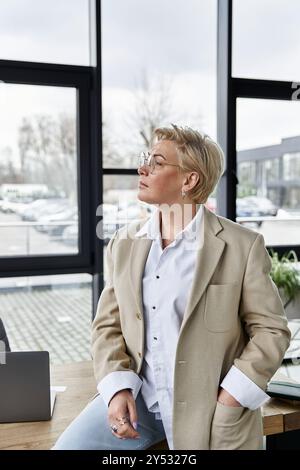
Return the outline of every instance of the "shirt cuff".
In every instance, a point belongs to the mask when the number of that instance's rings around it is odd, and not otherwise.
[[[244,407],[254,410],[260,407],[270,399],[268,395],[241,371],[236,367],[232,366],[220,385],[224,389],[229,393]]]
[[[102,397],[107,407],[110,401],[114,394],[121,390],[129,388],[130,390],[131,388],[135,401],[137,396],[143,382],[142,381],[137,374],[132,371],[115,371],[108,374],[101,380],[97,386],[98,391]]]

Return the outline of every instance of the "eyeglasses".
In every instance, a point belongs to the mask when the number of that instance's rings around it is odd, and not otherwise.
[[[151,155],[150,152],[142,152],[138,157],[138,168],[139,168],[145,165],[149,166],[151,175],[153,173],[155,169],[160,168],[161,168],[165,165],[174,166],[181,168],[181,166],[177,164],[173,164],[165,161],[158,161],[157,157],[159,157],[164,158],[160,155]]]

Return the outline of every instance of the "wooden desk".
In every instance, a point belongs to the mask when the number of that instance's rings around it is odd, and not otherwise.
[[[51,386],[58,386],[62,385],[67,387],[65,392],[57,393],[53,416],[50,421],[26,423],[4,424],[0,424],[0,449],[19,450],[33,449],[40,450],[50,449],[54,444],[59,436],[73,419],[79,414],[96,392],[96,386],[91,362],[82,362],[70,364],[51,366]]]
[[[59,436],[73,419],[81,412],[96,391],[96,387],[91,362],[80,362],[71,364],[55,366],[51,366],[51,384],[55,386],[59,385],[63,385],[67,387],[66,391],[57,394],[54,412],[52,420],[43,422],[0,424],[0,449],[15,450],[24,450],[28,449],[43,450],[50,449],[54,444]],[[288,431],[300,429],[300,405],[294,406],[277,399],[271,399],[266,406],[263,407],[263,414],[264,434],[268,436],[281,433]],[[153,449],[166,448],[165,441],[153,447]]]

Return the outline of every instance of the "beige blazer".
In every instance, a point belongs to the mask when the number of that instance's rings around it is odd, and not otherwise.
[[[262,446],[262,422],[260,410],[252,411],[248,408],[223,406],[217,402],[219,385],[233,364],[265,391],[268,382],[280,365],[285,352],[289,345],[290,335],[282,303],[277,289],[270,276],[271,261],[264,244],[263,236],[234,222],[213,213],[203,206],[203,238],[199,244],[194,278],[179,335],[175,359],[173,409],[173,435],[174,449],[256,449]],[[129,235],[126,239],[125,227],[116,232],[107,247],[108,280],[99,300],[97,312],[92,329],[92,353],[97,383],[110,372],[131,370],[139,374],[142,366],[144,346],[144,327],[141,285],[144,267],[153,240],[133,238],[135,234],[146,221],[129,224]]]

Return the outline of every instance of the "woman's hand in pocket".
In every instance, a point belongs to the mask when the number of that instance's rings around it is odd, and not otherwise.
[[[218,396],[217,401],[226,406],[237,407],[241,407],[242,405],[228,392],[225,389],[221,388],[220,389]]]

